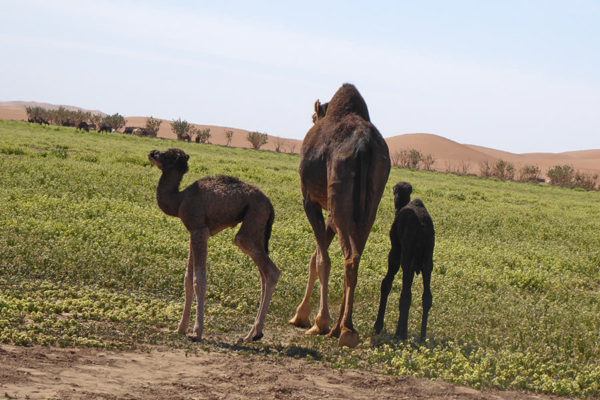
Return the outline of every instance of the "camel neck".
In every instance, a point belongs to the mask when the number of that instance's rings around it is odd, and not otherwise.
[[[170,170],[168,171],[163,171],[161,178],[160,178],[157,190],[157,202],[162,211],[171,216],[178,216],[178,213],[181,202],[181,193],[179,190],[180,183],[184,174],[183,172],[175,170]]]

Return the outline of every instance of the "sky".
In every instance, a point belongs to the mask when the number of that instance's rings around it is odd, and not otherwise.
[[[273,135],[301,140],[311,126],[314,100],[328,101],[344,82],[354,83],[367,103],[372,121],[385,138],[408,133],[433,133],[464,144],[472,144],[518,153],[600,149],[600,1],[507,0],[501,1],[312,1],[241,1],[33,0],[0,0],[0,101],[35,101],[69,105],[129,116],[148,116],[261,131]]]

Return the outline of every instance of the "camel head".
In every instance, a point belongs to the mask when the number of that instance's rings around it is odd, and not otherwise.
[[[394,197],[394,202],[396,210],[400,210],[403,207],[410,202],[410,196],[412,192],[412,187],[410,183],[406,182],[400,182],[395,185],[393,189]]]
[[[317,99],[314,106],[316,112],[312,115],[312,119],[313,123],[316,123],[317,121],[325,116],[327,109],[329,103],[320,104],[320,100]]]
[[[188,172],[188,162],[189,156],[182,149],[172,148],[165,151],[154,150],[149,153],[148,158],[150,162],[158,168],[163,171],[175,169],[183,173]]]

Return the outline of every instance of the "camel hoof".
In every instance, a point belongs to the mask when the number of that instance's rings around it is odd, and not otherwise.
[[[299,328],[310,328],[311,326],[310,322],[308,318],[302,318],[297,315],[290,319],[289,322],[290,324],[295,326]]]
[[[358,345],[360,341],[358,332],[351,330],[347,329],[343,329],[343,330],[339,338],[338,343],[339,347],[343,347],[345,346],[350,348],[354,348]]]
[[[340,336],[340,328],[336,326],[336,327],[327,334],[328,337],[333,338],[339,338]]]
[[[329,328],[325,328],[323,329],[318,326],[315,324],[312,328],[308,329],[305,333],[307,335],[313,336],[320,335],[324,335],[328,333],[329,332]]]

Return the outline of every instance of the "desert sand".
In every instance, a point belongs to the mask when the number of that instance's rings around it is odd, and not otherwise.
[[[29,347],[0,345],[0,391],[7,398],[45,399],[50,398],[73,399],[327,399],[549,399],[557,397],[511,391],[502,392],[487,390],[482,391],[441,382],[405,377],[394,377],[368,372],[352,370],[340,371],[325,367],[320,363],[285,356],[278,358],[246,354],[230,348],[223,352],[198,350],[195,354],[186,354],[183,350],[155,349],[148,351],[107,351],[85,348],[70,348],[62,349],[37,346]]]

